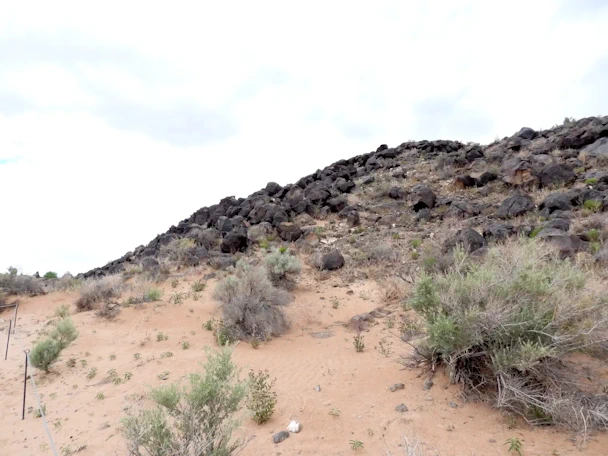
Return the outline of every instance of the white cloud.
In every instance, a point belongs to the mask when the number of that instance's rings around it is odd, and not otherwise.
[[[338,160],[370,151],[382,142],[395,145],[410,139],[443,138],[486,142],[528,126],[545,129],[567,116],[579,117],[606,113],[608,99],[600,94],[608,53],[605,27],[608,11],[603,2],[559,2],[411,1],[349,2],[337,1],[297,3],[273,1],[243,2],[64,2],[10,3],[4,6],[0,21],[0,191],[4,197],[0,231],[0,268],[19,263],[27,272],[51,270],[79,272],[98,266],[149,240],[198,209],[229,195],[246,196],[272,180],[285,184]]]

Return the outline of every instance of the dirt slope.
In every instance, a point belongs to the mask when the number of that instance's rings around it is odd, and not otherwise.
[[[296,299],[287,310],[294,324],[288,334],[254,349],[246,343],[239,343],[233,357],[246,375],[248,368],[269,370],[276,377],[277,411],[269,422],[259,427],[245,415],[239,434],[251,439],[242,455],[300,455],[403,454],[403,435],[418,439],[427,445],[428,454],[455,455],[507,455],[506,439],[518,437],[524,443],[524,455],[605,455],[608,447],[608,434],[595,435],[579,450],[568,434],[554,429],[532,429],[524,424],[508,418],[484,404],[463,403],[457,387],[448,385],[443,375],[436,375],[431,390],[424,390],[420,369],[406,369],[396,361],[411,350],[386,323],[399,315],[399,307],[389,306],[393,316],[379,319],[364,335],[365,351],[356,354],[352,342],[353,333],[342,325],[353,315],[381,306],[381,290],[370,280],[346,286],[335,276],[320,282],[308,270],[294,292]],[[204,322],[218,314],[217,305],[211,298],[213,279],[196,302],[190,298],[178,306],[168,303],[169,295],[177,290],[188,291],[191,283],[203,276],[204,270],[196,274],[181,276],[175,291],[168,282],[160,284],[165,291],[162,302],[124,309],[115,321],[107,322],[88,312],[72,315],[81,335],[61,356],[52,373],[47,375],[34,370],[39,392],[45,405],[50,431],[60,454],[103,455],[128,454],[120,430],[120,419],[125,416],[125,408],[146,393],[149,387],[183,379],[204,361],[203,346],[215,346],[211,333],[201,328]],[[0,399],[4,412],[0,416],[0,455],[52,455],[41,419],[34,416],[35,400],[32,390],[28,389],[26,420],[20,420],[24,356],[18,339],[28,348],[59,305],[76,301],[76,293],[52,293],[23,300],[19,310],[19,333],[11,339],[8,361],[0,361]],[[299,419],[304,429],[278,445],[271,442],[272,433],[285,429],[291,419]],[[111,368],[122,378],[128,371],[133,377],[117,386],[107,379]],[[393,351],[386,357],[374,348],[385,337]],[[353,451],[348,443],[353,440],[364,442],[364,449]],[[388,387],[397,382],[405,383],[404,389],[391,393]],[[394,407],[402,403],[408,407],[407,413],[397,412]],[[65,363],[71,358],[76,358],[76,367],[69,368]],[[168,336],[168,340],[156,342],[159,331]],[[97,374],[89,380],[85,375],[96,367]],[[333,408],[340,410],[339,416],[329,415]],[[12,315],[5,311],[3,326]],[[333,309],[333,297],[339,301],[338,309]],[[191,345],[188,349],[181,349],[185,340]],[[163,358],[161,353],[172,352],[172,357]],[[5,328],[0,334],[0,340],[5,340]],[[167,380],[158,379],[164,372]]]

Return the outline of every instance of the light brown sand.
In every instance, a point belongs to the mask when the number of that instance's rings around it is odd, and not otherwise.
[[[345,288],[332,279],[318,283],[309,278],[302,280],[295,292],[297,300],[287,308],[294,325],[288,334],[254,349],[244,342],[235,347],[234,358],[245,376],[249,368],[267,369],[276,377],[277,409],[271,420],[260,427],[246,416],[238,433],[251,439],[242,455],[404,455],[403,436],[418,438],[431,449],[427,454],[456,455],[507,455],[506,439],[517,436],[524,444],[524,455],[608,455],[608,434],[592,435],[581,451],[574,445],[569,434],[552,429],[534,429],[508,418],[484,404],[464,403],[456,386],[449,386],[442,374],[435,375],[433,388],[425,392],[420,369],[405,369],[396,360],[412,350],[387,328],[383,320],[364,334],[365,348],[364,353],[355,353],[352,342],[353,333],[342,326],[353,315],[376,308],[381,303],[375,284],[361,283]],[[215,346],[211,333],[201,328],[204,322],[219,313],[211,295],[214,284],[211,280],[198,301],[188,300],[177,306],[167,302],[174,291],[168,282],[160,285],[166,290],[162,305],[145,304],[140,308],[125,308],[115,322],[105,322],[89,312],[72,315],[81,335],[63,354],[49,375],[34,370],[39,391],[43,397],[50,429],[59,452],[81,448],[80,455],[127,455],[125,444],[120,432],[120,419],[124,416],[129,396],[145,394],[149,387],[183,379],[204,361],[203,346]],[[21,422],[21,403],[24,357],[17,339],[12,338],[8,361],[0,360],[0,455],[36,455],[51,454],[41,419],[29,412]],[[19,310],[19,332],[26,347],[30,347],[38,332],[60,304],[73,304],[77,295],[73,293],[54,293],[23,300]],[[285,429],[291,418],[302,422],[303,430],[277,445],[271,442],[271,434]],[[132,379],[119,385],[102,382],[112,368],[122,377],[126,371],[133,374]],[[393,353],[386,357],[373,348],[383,336],[392,342]],[[191,283],[201,276],[181,278],[177,290],[188,291]],[[355,452],[349,446],[351,440],[362,440],[364,448]],[[405,383],[405,389],[390,393],[389,386],[398,382]],[[324,339],[312,337],[310,333],[330,331],[332,336]],[[35,399],[29,384],[27,407],[35,407]],[[71,356],[79,360],[76,368],[68,368],[65,363]],[[168,341],[156,342],[156,334],[161,331],[169,336]],[[403,403],[410,409],[405,413],[395,412],[395,405]],[[85,374],[94,366],[98,374],[89,381]],[[339,298],[340,308],[332,309],[331,297]],[[168,381],[158,380],[158,374],[169,371]],[[338,418],[328,414],[333,407],[340,410]],[[6,340],[6,329],[0,332],[1,347]],[[13,314],[5,311],[0,317],[6,322]],[[173,352],[172,358],[161,358],[161,352]],[[180,348],[183,341],[191,343],[188,350]],[[104,400],[95,399],[98,392],[106,395]],[[141,354],[141,360],[133,359],[136,352]]]

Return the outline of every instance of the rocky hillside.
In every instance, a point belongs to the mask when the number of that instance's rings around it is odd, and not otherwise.
[[[484,247],[488,240],[519,234],[535,236],[556,242],[564,256],[583,251],[594,253],[598,260],[608,256],[587,230],[571,230],[576,213],[588,218],[608,209],[608,116],[583,118],[541,132],[526,127],[511,136],[487,145],[444,140],[407,142],[393,148],[382,144],[376,151],[342,160],[284,187],[272,182],[246,198],[227,197],[211,207],[203,207],[148,243],[103,266],[79,275],[86,278],[118,273],[136,265],[148,270],[158,268],[164,255],[163,247],[183,238],[189,239],[187,252],[179,258],[184,267],[207,263],[218,270],[234,264],[240,253],[264,239],[277,236],[284,241],[302,243],[314,231],[312,219],[323,220],[336,213],[350,232],[355,232],[357,225],[394,227],[398,225],[420,230],[434,224],[450,229],[461,225],[453,220],[463,220],[467,224],[445,241],[445,249],[462,242],[471,251]],[[326,258],[327,264],[321,266],[326,269],[341,267],[345,260],[339,254]],[[528,213],[536,214],[533,220],[521,219]]]

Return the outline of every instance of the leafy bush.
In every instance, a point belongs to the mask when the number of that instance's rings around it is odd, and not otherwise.
[[[58,274],[57,273],[52,271],[49,271],[45,273],[43,277],[45,279],[56,279],[58,278]]]
[[[124,285],[120,276],[116,275],[112,275],[97,279],[93,279],[88,281],[83,284],[80,290],[80,296],[76,302],[76,306],[79,311],[83,311],[92,310],[98,302],[111,300],[113,298],[119,297]]]
[[[293,276],[300,274],[302,267],[300,260],[296,257],[292,255],[285,249],[277,249],[270,253],[263,259],[268,270],[269,277],[273,284],[289,289],[293,287],[294,281]]]
[[[29,358],[32,365],[37,368],[49,372],[50,367],[57,359],[62,349],[56,341],[50,338],[48,338],[36,344],[29,354]]]
[[[207,361],[204,367],[204,373],[190,375],[188,388],[174,384],[153,389],[150,396],[155,408],[139,410],[137,414],[123,419],[123,433],[128,442],[128,453],[135,456],[178,455],[207,455],[228,456],[234,454],[245,445],[243,441],[232,437],[232,432],[238,425],[235,417],[246,394],[246,383],[239,381],[238,376],[239,371],[232,361],[230,349],[223,349],[218,352],[207,351]]]
[[[253,414],[253,419],[257,424],[261,424],[269,420],[273,413],[277,402],[276,398],[277,396],[273,389],[276,379],[270,381],[269,374],[267,370],[256,373],[253,370],[249,372],[249,392],[247,400],[247,407]]]
[[[59,321],[54,329],[50,334],[48,338],[37,343],[31,351],[29,358],[32,365],[37,368],[49,372],[50,366],[58,359],[60,352],[77,338],[78,333],[70,318],[66,318]]]
[[[62,318],[68,317],[70,314],[70,306],[66,304],[62,304],[62,305],[55,309],[55,316]]]
[[[289,324],[281,306],[288,303],[292,299],[286,291],[274,287],[268,276],[266,268],[259,266],[254,267],[240,260],[234,274],[227,277],[217,284],[213,297],[222,303],[223,320],[225,327],[232,339],[245,339],[256,338],[264,341],[269,337],[282,335],[288,328]]]
[[[608,407],[604,399],[578,390],[574,381],[566,375],[561,361],[567,353],[582,349],[606,351],[605,341],[608,325],[606,298],[595,295],[584,287],[589,274],[570,261],[563,261],[549,246],[523,237],[518,241],[491,247],[483,264],[475,263],[461,251],[454,251],[454,265],[445,273],[424,274],[418,278],[410,305],[424,318],[427,328],[427,336],[416,351],[432,365],[443,364],[448,368],[452,382],[461,382],[470,393],[474,391],[493,399],[497,407],[507,409],[520,414],[533,424],[563,423],[571,426],[608,427]]]

